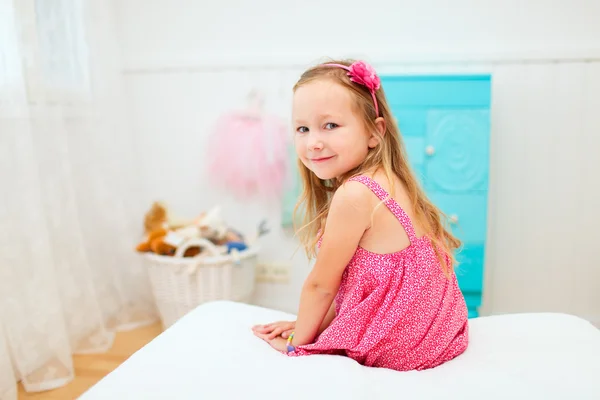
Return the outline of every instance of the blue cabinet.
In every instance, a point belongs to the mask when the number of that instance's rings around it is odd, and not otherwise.
[[[412,166],[429,198],[448,216],[453,233],[464,243],[456,256],[459,264],[456,270],[458,281],[466,299],[470,317],[477,317],[482,296],[487,222],[487,201],[489,169],[490,108],[491,96],[491,77],[487,75],[455,75],[447,76],[418,75],[414,76],[382,76],[382,85],[392,112],[397,120]]]

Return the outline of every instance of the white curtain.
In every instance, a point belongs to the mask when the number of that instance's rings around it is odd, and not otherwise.
[[[0,0],[0,399],[16,399],[16,381],[21,380],[26,391],[41,391],[64,385],[74,378],[72,353],[103,352],[110,348],[116,330],[133,328],[156,321],[156,314],[147,276],[133,249],[142,232],[143,206],[137,178],[134,147],[128,130],[120,80],[120,65],[110,0]]]

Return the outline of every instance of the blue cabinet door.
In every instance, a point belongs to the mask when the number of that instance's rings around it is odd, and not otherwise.
[[[489,157],[488,153],[489,133],[489,110],[466,110],[453,108],[440,110],[435,108],[427,113],[426,137],[426,149],[427,189],[431,190],[455,193],[477,191],[485,191],[488,186]]]
[[[393,114],[397,120],[411,164],[428,196],[448,217],[452,231],[462,241],[463,247],[455,254],[459,264],[456,269],[457,279],[467,302],[470,317],[477,317],[482,298],[487,222],[487,201],[488,195],[491,77],[487,75],[458,75],[444,76],[419,75],[415,76],[382,76],[382,84]]]

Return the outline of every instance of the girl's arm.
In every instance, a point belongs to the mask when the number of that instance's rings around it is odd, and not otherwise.
[[[291,333],[295,330],[295,321],[280,321],[265,325],[256,325],[251,328],[259,336],[267,335],[267,340],[273,340],[280,336],[284,339],[287,339]],[[336,316],[335,301],[334,301],[328,311],[318,331],[317,336],[319,336],[330,324]]]
[[[318,336],[330,325],[334,318],[335,318],[336,314],[335,305],[336,307],[335,301],[333,301],[324,319],[319,328],[316,336]]]
[[[337,190],[332,199],[321,245],[315,265],[305,282],[301,293],[299,310],[295,330],[295,334],[292,344],[296,346],[312,343],[323,325],[331,323],[325,319],[340,285],[342,275],[347,265],[353,256],[364,233],[369,226],[372,207],[371,193],[367,187],[358,182],[348,182]]]

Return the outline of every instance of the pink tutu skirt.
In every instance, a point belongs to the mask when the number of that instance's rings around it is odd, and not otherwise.
[[[287,128],[279,118],[272,116],[254,116],[239,112],[233,112],[223,116],[218,120],[207,150],[209,176],[213,184],[228,191],[237,197],[243,199],[258,196],[270,199],[281,199],[288,163],[288,153],[289,133]]]

